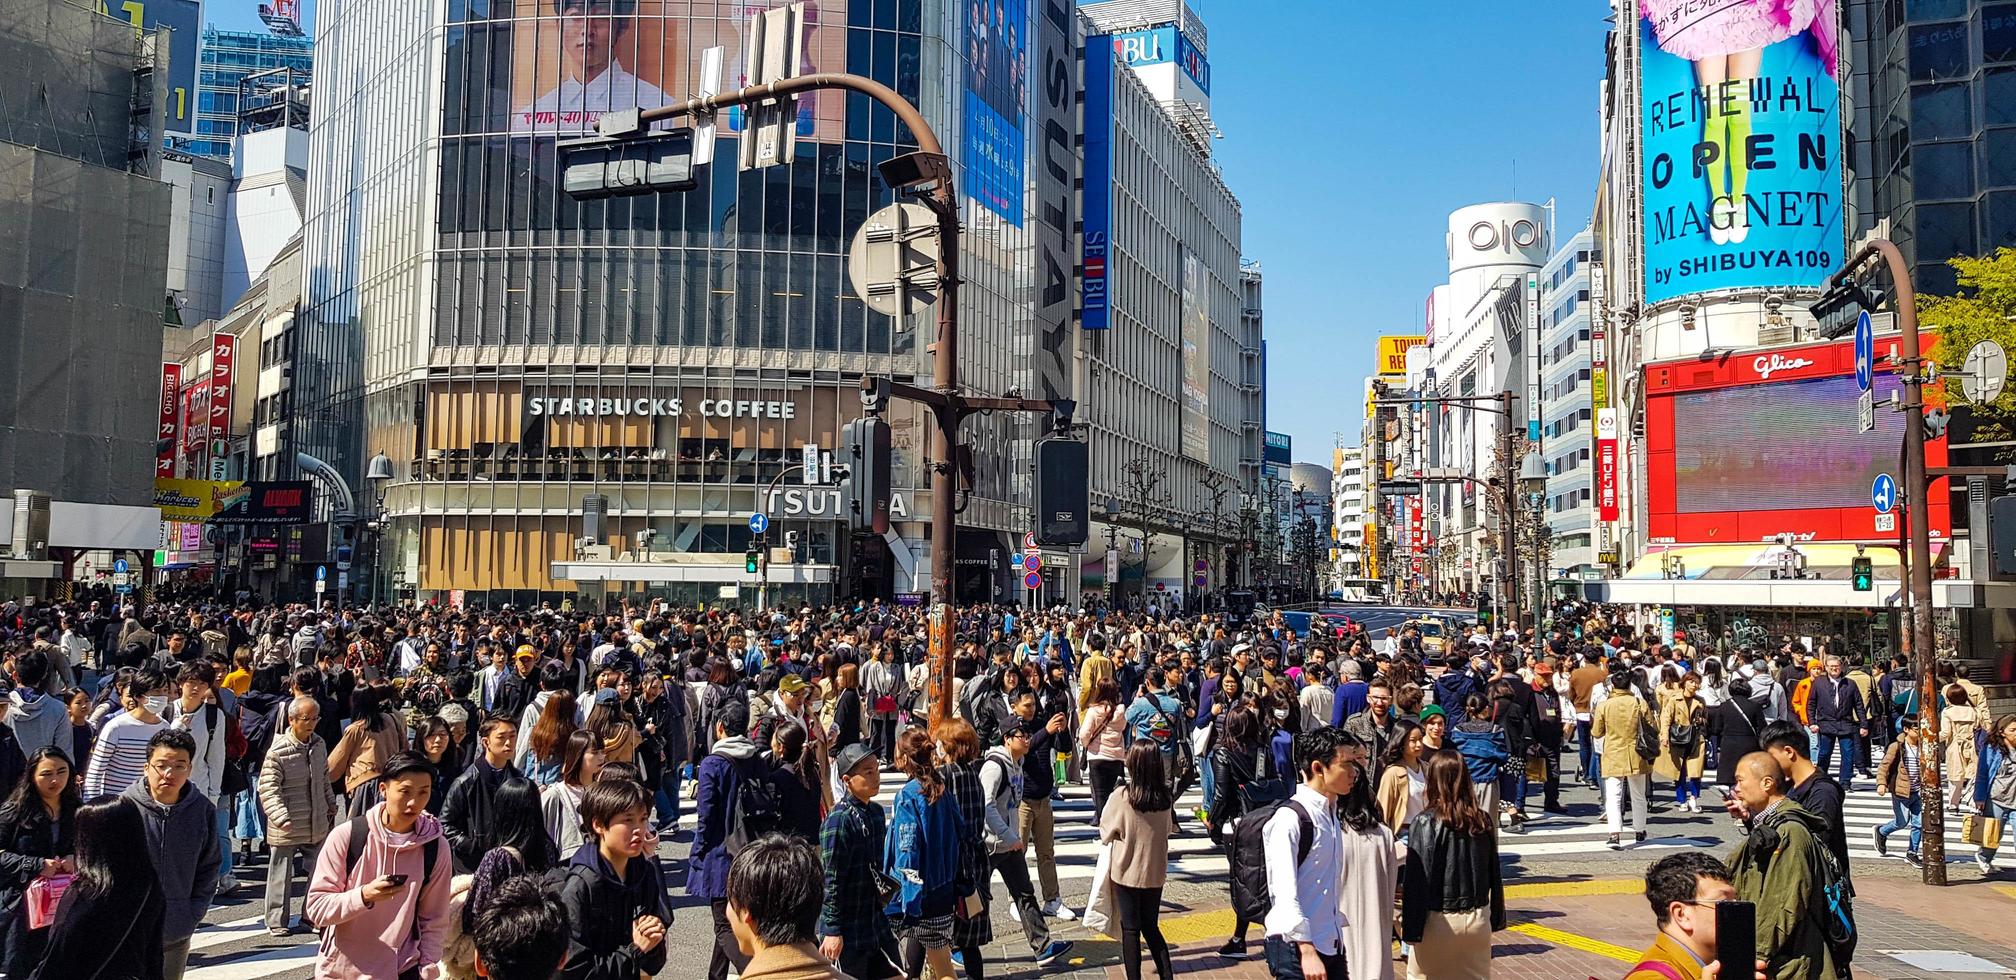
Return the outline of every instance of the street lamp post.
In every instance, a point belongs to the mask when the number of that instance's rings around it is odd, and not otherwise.
[[[371,532],[371,560],[365,567],[368,583],[365,590],[367,603],[374,603],[379,596],[379,567],[382,561],[382,541],[385,529],[384,502],[387,488],[393,477],[392,463],[384,452],[378,451],[367,465],[366,481],[372,491],[373,503],[370,519],[361,526]]]
[[[1920,705],[1938,705],[1934,636],[1930,528],[1931,498],[1926,459],[1923,407],[1924,365],[1913,280],[1900,249],[1886,238],[1866,243],[1828,282],[1828,290],[1814,306],[1816,315],[1829,308],[1866,307],[1867,299],[1856,280],[1880,264],[1891,280],[1894,293],[1892,304],[1901,335],[1898,367],[1903,387],[1903,485],[1908,504],[1907,590],[1916,609],[1909,626],[1910,645],[1919,684]],[[1923,854],[1922,873],[1925,884],[1946,885],[1942,807],[1922,807]],[[1927,782],[1942,786],[1939,753],[1930,753],[1925,760]],[[1927,730],[1936,743],[1939,733],[1939,714],[1928,707],[1921,713]]]

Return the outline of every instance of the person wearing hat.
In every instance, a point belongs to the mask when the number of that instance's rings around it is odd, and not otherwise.
[[[1530,746],[1535,746],[1545,769],[1543,809],[1547,812],[1560,813],[1565,811],[1559,800],[1561,753],[1570,717],[1561,693],[1555,684],[1556,672],[1554,658],[1549,656],[1533,664],[1530,686],[1533,692],[1532,712],[1533,728]],[[1529,747],[1528,756],[1533,756],[1536,750]]]
[[[880,772],[876,754],[864,743],[853,743],[842,748],[835,761],[840,787],[835,804],[823,822],[820,835],[821,865],[824,871],[823,894],[817,931],[821,953],[854,980],[884,980],[901,975],[899,956],[878,887],[885,848],[886,815],[874,798],[880,790]]]
[[[490,716],[512,719],[514,723],[521,720],[526,708],[531,705],[538,692],[537,668],[540,660],[537,650],[529,645],[521,645],[512,654],[511,661],[494,694],[488,710]],[[504,647],[493,647],[500,655]]]

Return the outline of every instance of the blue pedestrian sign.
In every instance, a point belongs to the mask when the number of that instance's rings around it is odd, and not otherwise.
[[[1872,505],[1878,514],[1889,514],[1895,506],[1898,498],[1897,487],[1893,478],[1887,473],[1877,475],[1872,485]]]
[[[129,561],[122,557],[115,560],[114,567],[115,573],[126,573],[130,571]]]
[[[752,533],[761,535],[766,532],[770,522],[766,515],[759,512],[750,514],[748,525]]]
[[[1023,555],[1019,553],[1011,554],[1011,567],[1017,570],[1021,570],[1024,566],[1025,562]]]
[[[317,565],[315,572],[315,578],[317,582],[326,581],[328,573],[327,566]]]
[[[1873,359],[1874,355],[1873,334],[1873,323],[1870,314],[1865,310],[1859,314],[1854,333],[1855,373],[1859,389],[1865,392],[1871,391],[1873,386]]]

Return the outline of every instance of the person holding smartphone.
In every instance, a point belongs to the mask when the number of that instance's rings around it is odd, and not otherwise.
[[[423,968],[440,962],[448,926],[449,896],[453,865],[440,820],[425,811],[437,771],[420,752],[405,751],[389,756],[377,778],[382,801],[333,829],[318,855],[306,902],[307,917],[327,931],[318,955],[317,976],[418,979]]]
[[[1625,980],[1706,980],[1723,976],[1718,948],[1741,946],[1754,946],[1755,907],[1739,900],[1727,866],[1709,854],[1692,851],[1669,855],[1647,867],[1644,892],[1651,906],[1660,935],[1641,955],[1639,963],[1627,974]],[[1746,915],[1753,942],[1745,943],[1739,934],[1722,935],[1718,930],[1719,919],[1741,923]],[[1767,963],[1754,962],[1755,980],[1765,980]]]

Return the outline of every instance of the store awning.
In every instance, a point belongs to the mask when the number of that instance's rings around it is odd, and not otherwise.
[[[1880,608],[1897,603],[1902,586],[1898,548],[1829,543],[1795,545],[1806,561],[1803,579],[1773,578],[1787,547],[1772,542],[1743,545],[1667,546],[1644,553],[1621,578],[1583,584],[1586,592],[1595,601],[1658,606],[1724,606],[1794,608]],[[1874,591],[1856,592],[1850,580],[1852,561],[1859,556],[1871,559],[1875,580]],[[1684,570],[1679,578],[1668,578],[1669,559],[1677,557]],[[1934,542],[1936,566],[1946,542]]]

